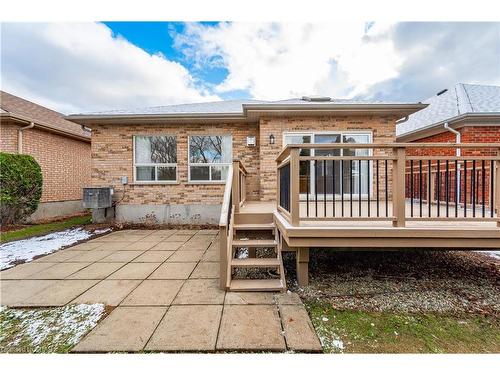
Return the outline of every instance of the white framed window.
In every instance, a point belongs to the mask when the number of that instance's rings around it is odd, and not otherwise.
[[[144,183],[177,183],[177,140],[176,136],[170,135],[156,135],[154,136],[144,135],[134,136],[134,181]]]
[[[229,167],[232,161],[232,137],[229,135],[191,135],[188,141],[188,151],[189,165],[188,170],[189,178],[189,182],[202,183],[220,183],[225,182]]]
[[[353,162],[351,171],[350,163],[337,163],[337,167],[333,169],[333,163],[327,163],[326,174],[324,170],[320,168],[316,169],[313,160],[308,163],[300,163],[299,182],[299,190],[301,195],[301,199],[305,199],[308,191],[311,196],[316,191],[324,197],[329,199],[334,195],[339,196],[343,190],[345,196],[349,194],[352,187],[352,194],[360,194],[363,198],[374,191],[370,188],[373,178],[373,162],[370,166],[367,161],[361,161],[361,163]],[[358,143],[373,143],[373,136],[371,131],[333,131],[283,132],[283,148],[290,144]],[[300,156],[369,156],[373,153],[371,149],[356,149],[300,149]],[[342,178],[343,184],[339,183]],[[326,184],[326,191],[323,190]],[[351,174],[352,173],[352,185],[351,182]],[[335,186],[332,185],[335,180]],[[361,191],[359,188],[361,184]],[[334,178],[331,177],[335,174]]]

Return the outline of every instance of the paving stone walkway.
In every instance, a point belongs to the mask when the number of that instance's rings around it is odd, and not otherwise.
[[[218,285],[219,263],[218,230],[123,230],[109,234],[15,267],[0,273],[0,304],[14,307],[38,307],[61,306],[74,303],[103,303],[113,308],[112,312],[104,319],[74,348],[73,352],[128,352],[151,351],[159,352],[272,351],[288,351],[320,352],[321,346],[306,311],[299,297],[294,293],[228,292],[220,290]]]

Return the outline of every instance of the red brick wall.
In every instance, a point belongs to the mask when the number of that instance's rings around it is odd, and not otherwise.
[[[490,183],[490,168],[491,164],[488,160],[484,162],[484,198],[482,192],[483,190],[483,170],[481,161],[476,161],[475,184],[472,184],[472,161],[467,162],[467,201],[469,205],[475,196],[477,204],[482,204],[484,199],[486,206],[490,204],[489,198],[491,186]],[[461,143],[500,143],[500,126],[468,126],[456,129],[461,133]],[[407,153],[410,155],[417,155],[436,156],[455,156],[455,149],[436,149],[414,148]],[[444,132],[414,141],[414,143],[455,143],[456,139],[455,134],[448,132]],[[454,162],[449,162],[449,190],[448,197],[452,203],[455,201],[455,171]],[[441,160],[440,165],[440,201],[446,200],[446,177],[445,173],[446,163]],[[472,155],[481,156],[489,156],[497,154],[495,150],[489,149],[464,149],[460,152],[462,156]],[[462,165],[461,187],[460,202],[464,203],[464,198],[465,186],[463,180],[464,174]],[[419,177],[414,176],[414,197],[418,197],[419,183]],[[423,199],[427,199],[427,194],[428,182],[426,177],[423,178]],[[407,176],[406,189],[407,198],[411,196],[409,176]],[[436,200],[438,188],[437,177],[434,186],[435,193],[433,199]],[[432,169],[436,170],[437,166],[437,161],[431,161]],[[415,174],[418,169],[419,165],[415,161],[414,168]],[[424,173],[427,177],[426,170],[426,163],[424,163]],[[409,169],[409,163],[407,163],[407,172]],[[476,192],[471,192],[474,186]]]
[[[41,166],[43,178],[43,187],[41,203],[77,200],[82,199],[82,187],[90,185],[90,143],[72,139],[60,135],[34,128],[23,131],[23,153],[33,156]],[[19,126],[12,124],[1,124],[0,129],[0,151],[12,153],[18,153],[18,132]]]
[[[19,127],[13,124],[2,122],[0,125],[0,151],[10,153],[17,153],[18,147],[18,139],[17,130]]]

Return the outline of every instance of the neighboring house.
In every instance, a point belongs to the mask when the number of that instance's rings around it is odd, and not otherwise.
[[[452,87],[441,91],[432,97],[422,101],[429,106],[411,115],[406,119],[397,123],[397,142],[433,143],[500,143],[500,86],[481,85],[458,83]],[[465,176],[463,163],[457,166],[463,170],[460,175],[461,182],[457,190],[460,197],[460,202],[466,202],[467,197],[464,197],[465,183],[469,193],[473,194],[473,188],[482,190],[483,176],[482,165],[483,161],[478,161],[477,169],[473,170],[472,160],[467,167],[467,176]],[[490,178],[490,163],[485,161],[484,172],[485,186],[484,199],[487,205],[489,202],[489,193],[488,182]],[[487,149],[479,150],[465,149],[460,151],[462,156],[473,155],[491,156],[491,150]],[[427,149],[417,149],[412,151],[412,155],[436,155],[437,150]],[[431,176],[434,201],[437,197],[437,177],[435,174]],[[454,202],[455,187],[452,183],[450,200]],[[445,179],[441,178],[440,188],[442,192]],[[453,156],[458,151],[449,149],[448,153]],[[478,203],[482,203],[482,194],[478,194]],[[450,165],[449,169],[454,170],[454,166]],[[469,196],[469,203],[474,198]],[[441,169],[440,174],[445,172]]]
[[[82,205],[82,188],[90,184],[90,148],[91,136],[90,131],[85,129],[80,125],[64,119],[62,114],[8,93],[0,91],[0,151],[11,153],[22,153],[32,155],[41,166],[43,178],[43,188],[41,202],[36,212],[31,216],[30,221],[41,221],[57,217],[72,215],[84,211]]]
[[[404,121],[399,121],[397,125],[397,141],[402,142],[457,142],[457,135],[443,126],[447,123],[451,129],[458,131],[461,136],[460,141],[466,143],[480,142],[491,143],[500,141],[500,86],[479,85],[459,83],[452,87],[441,91],[432,97],[422,101],[429,106],[411,115]]]

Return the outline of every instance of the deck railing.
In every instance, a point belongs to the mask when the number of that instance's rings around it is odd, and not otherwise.
[[[500,225],[500,144],[395,143],[391,144],[300,144],[288,145],[277,158],[277,209],[292,225],[297,226],[303,221],[391,221],[395,227],[404,227],[407,221],[493,221]]]
[[[220,269],[220,287],[226,290],[229,277],[230,267],[228,267],[228,262],[231,256],[234,219],[234,214],[239,211],[239,207],[243,204],[246,198],[246,178],[247,172],[241,161],[234,161],[228,168],[219,223]]]

